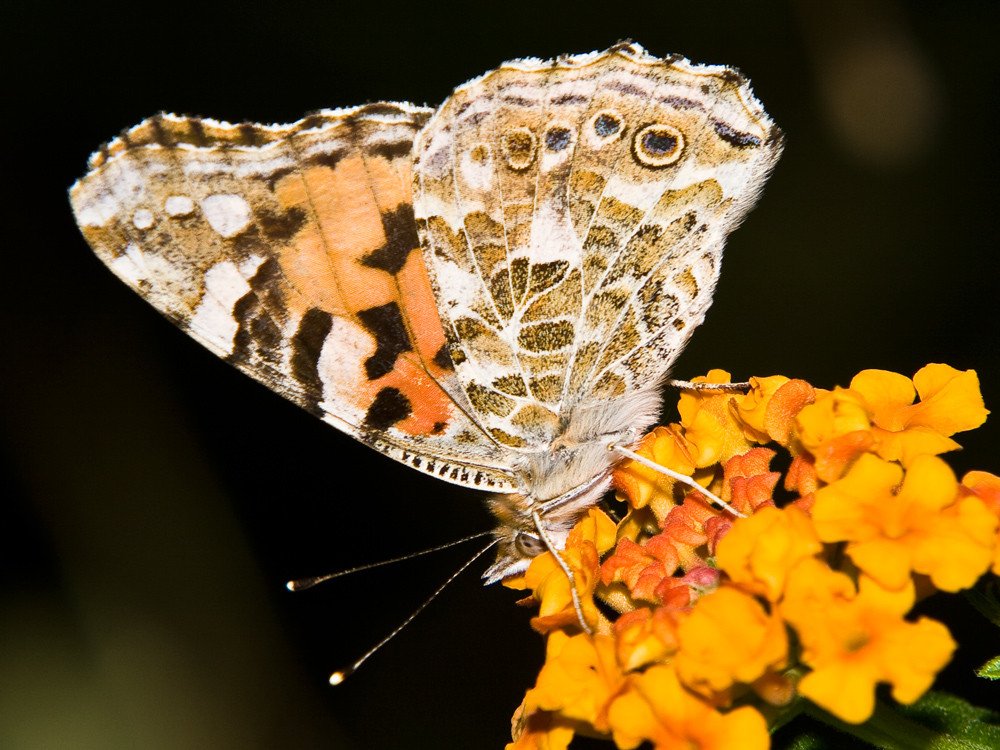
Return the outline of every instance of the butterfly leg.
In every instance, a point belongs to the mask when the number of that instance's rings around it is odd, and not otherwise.
[[[570,585],[570,591],[577,618],[584,632],[593,636],[593,630],[587,623],[584,617],[573,573],[545,532],[543,523],[537,509],[532,509],[532,517],[539,535],[567,577]]]
[[[745,515],[696,482],[692,478],[656,463],[624,447],[611,443],[607,449],[611,451],[616,452],[656,471],[672,478],[694,489],[716,504],[724,508],[737,517],[745,517]]]

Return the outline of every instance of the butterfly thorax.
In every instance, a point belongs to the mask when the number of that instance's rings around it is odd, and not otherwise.
[[[659,387],[632,394],[621,403],[592,405],[575,409],[561,434],[540,450],[522,454],[517,463],[518,492],[493,496],[488,503],[498,522],[494,535],[497,540],[497,561],[483,574],[488,583],[521,573],[534,557],[547,549],[547,543],[561,550],[569,532],[585,511],[598,503],[610,487],[611,472],[618,458],[610,446],[632,444],[644,428],[654,420],[660,406]]]

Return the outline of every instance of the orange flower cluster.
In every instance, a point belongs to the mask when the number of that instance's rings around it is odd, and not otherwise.
[[[980,426],[986,417],[976,373],[935,364],[922,369],[912,378],[870,369],[855,376],[848,389],[819,390],[803,381],[778,376],[753,379],[748,393],[724,389],[684,392],[679,402],[680,423],[657,428],[643,439],[638,454],[696,480],[746,516],[736,519],[672,479],[629,460],[620,464],[613,483],[630,510],[617,525],[602,511],[594,509],[572,531],[564,551],[592,636],[581,631],[572,603],[570,584],[549,552],[535,559],[524,575],[505,584],[530,591],[541,610],[531,625],[548,636],[546,662],[514,718],[512,750],[563,750],[577,732],[612,739],[620,749],[651,742],[655,748],[768,748],[769,728],[795,699],[806,698],[846,722],[862,723],[873,714],[875,685],[888,682],[895,700],[911,704],[927,690],[956,647],[945,626],[929,618],[906,618],[919,593],[966,589],[988,570],[1000,574],[1000,476],[971,471],[959,482],[938,455],[960,447],[950,436]],[[712,370],[702,383],[729,383],[728,373]],[[773,495],[780,482],[787,496],[779,509]],[[785,473],[770,469],[780,451]]]

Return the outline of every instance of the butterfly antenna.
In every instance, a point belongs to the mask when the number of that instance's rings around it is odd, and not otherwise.
[[[339,685],[352,674],[369,658],[397,635],[410,623],[459,576],[471,565],[496,544],[498,540],[493,540],[471,558],[452,574],[420,605],[399,625],[375,645],[350,665],[331,674],[328,682],[332,685]],[[480,534],[462,541],[486,535]]]
[[[402,556],[356,567],[346,570],[324,575],[293,580],[286,582],[286,588],[291,591],[302,591],[325,581],[355,573],[403,561],[411,560],[424,555],[446,549],[476,539],[488,536],[493,532],[482,532],[457,540]]]
[[[722,507],[735,516],[742,518],[747,516],[696,482],[692,478],[661,465],[612,442],[607,449],[618,453],[629,458],[638,463],[674,479],[694,489],[716,504]]]
[[[747,381],[743,382],[727,383],[696,382],[672,379],[668,379],[665,385],[681,390],[687,390],[703,392],[706,391],[736,391],[745,392],[752,389],[752,383]]]

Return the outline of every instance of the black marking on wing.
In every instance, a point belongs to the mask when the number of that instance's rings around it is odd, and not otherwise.
[[[261,210],[256,211],[256,221],[261,231],[269,240],[280,243],[288,240],[298,232],[306,221],[307,217],[305,211],[298,207],[294,206],[279,214]]]
[[[280,346],[283,337],[280,328],[270,315],[266,306],[262,303],[261,298],[267,296],[274,287],[274,279],[280,275],[280,269],[276,260],[272,258],[261,264],[254,276],[247,281],[252,289],[236,301],[233,310],[234,319],[238,322],[238,328],[234,338],[234,348],[226,360],[236,365],[245,365],[255,359],[271,364],[277,364],[280,356]]]
[[[318,405],[322,395],[323,386],[318,371],[318,363],[323,345],[332,327],[333,318],[331,314],[317,308],[311,308],[303,317],[291,341],[292,352],[290,362],[293,377],[302,385],[306,400],[302,406],[315,415],[320,416],[322,412]]]
[[[381,213],[381,218],[386,240],[385,244],[361,258],[361,264],[367,267],[380,269],[394,275],[403,268],[410,253],[419,247],[419,242],[412,204],[403,203],[393,210]]]
[[[412,141],[404,140],[404,141],[381,143],[373,146],[367,151],[370,155],[383,157],[389,160],[406,157],[412,152]]]
[[[450,353],[447,344],[443,344],[436,354],[434,356],[433,360],[436,365],[443,370],[449,371],[453,371],[455,367]]]
[[[759,147],[763,141],[757,136],[749,133],[745,133],[737,130],[725,123],[717,120],[712,120],[713,127],[717,135],[722,139],[739,148],[754,147]]]
[[[348,149],[337,149],[326,153],[319,153],[310,157],[308,161],[309,165],[314,165],[325,166],[334,169],[337,165],[348,153]]]
[[[390,303],[360,311],[356,314],[364,326],[376,339],[376,351],[365,362],[366,374],[369,380],[375,380],[391,372],[399,355],[404,352],[413,350],[411,342],[397,302]]]
[[[412,412],[412,404],[401,391],[393,387],[385,387],[377,393],[365,416],[363,423],[365,427],[375,430],[383,431],[400,421],[406,419]]]

